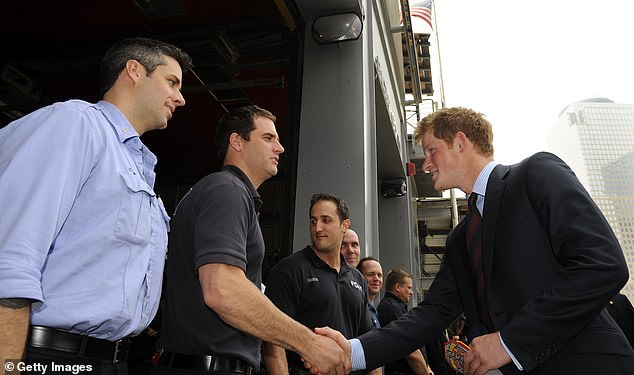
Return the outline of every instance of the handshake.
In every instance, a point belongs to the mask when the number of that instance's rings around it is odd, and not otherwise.
[[[311,345],[312,347],[308,353],[301,353],[305,368],[312,374],[332,374],[343,375],[351,372],[351,346],[348,340],[339,332],[328,327],[315,328],[315,342]]]
[[[307,346],[311,349],[300,353],[305,368],[313,375],[335,374],[340,375],[349,374],[352,370],[352,347],[349,341],[339,332],[328,327],[315,328],[314,341]],[[472,346],[460,351],[460,365],[458,371],[468,375],[485,375],[502,374],[496,369],[511,362],[511,358],[500,343],[498,332],[478,337],[472,341]],[[363,368],[356,368],[353,370],[363,370]]]

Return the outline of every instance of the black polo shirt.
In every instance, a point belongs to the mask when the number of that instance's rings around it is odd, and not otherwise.
[[[394,320],[396,320],[407,312],[407,304],[402,301],[399,297],[390,292],[386,292],[383,298],[377,307],[378,316],[381,326],[384,327]],[[386,364],[385,369],[385,374],[389,375],[395,373],[395,372],[407,374],[413,374],[413,372],[404,358],[393,362]]]
[[[166,350],[186,354],[212,354],[241,359],[259,369],[261,340],[236,329],[221,320],[219,316],[205,304],[197,272],[198,268],[204,264],[219,263],[235,266],[244,270],[247,278],[260,288],[262,279],[262,265],[265,249],[258,218],[258,213],[262,203],[259,195],[246,175],[238,167],[226,166],[219,172],[211,174],[200,180],[180,202],[172,219],[166,273],[165,302],[163,306],[161,340]]]
[[[372,325],[367,306],[367,287],[366,280],[357,269],[346,264],[345,259],[341,255],[341,267],[339,272],[332,268],[315,254],[313,249],[309,246],[280,261],[270,272],[267,279],[265,293],[278,308],[296,320],[312,330],[316,327],[328,326],[340,332],[347,338],[356,337],[372,329]],[[294,352],[286,351],[289,367],[303,367],[300,357]]]

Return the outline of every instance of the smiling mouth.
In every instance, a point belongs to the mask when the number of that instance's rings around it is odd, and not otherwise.
[[[168,108],[169,115],[170,119],[173,115],[173,113],[175,110],[176,109],[168,105],[165,106]]]

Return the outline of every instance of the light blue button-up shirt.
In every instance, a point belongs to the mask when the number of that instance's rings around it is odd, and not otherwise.
[[[104,339],[113,340],[142,331],[150,322],[158,308],[167,241],[168,217],[160,200],[153,191],[156,157],[142,144],[136,131],[120,111],[106,100],[93,105],[76,99],[42,108],[0,129],[0,278],[0,298],[29,298],[37,301],[32,304],[31,324],[47,326]]]

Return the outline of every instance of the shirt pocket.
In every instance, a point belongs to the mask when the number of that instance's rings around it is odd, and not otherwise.
[[[120,173],[123,186],[123,191],[118,214],[114,229],[114,234],[115,238],[121,241],[139,245],[145,244],[149,242],[151,235],[151,200],[155,195],[152,189],[143,181],[137,176]]]

